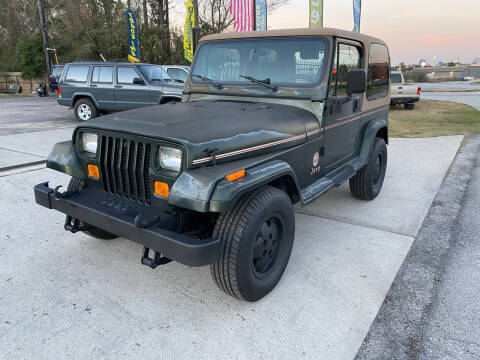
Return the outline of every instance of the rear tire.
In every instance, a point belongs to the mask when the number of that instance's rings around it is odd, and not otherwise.
[[[359,170],[355,176],[351,178],[349,182],[351,193],[355,198],[363,200],[374,200],[380,192],[384,181],[387,164],[387,148],[383,138],[376,137],[369,158],[368,162],[363,168]]]
[[[76,120],[80,122],[87,121],[93,118],[97,118],[100,114],[98,110],[92,101],[88,98],[80,98],[80,99],[76,101],[74,108],[74,115]]]
[[[110,240],[118,237],[118,236],[98,228],[93,228],[93,229],[85,231],[83,232],[86,234],[92,237],[99,239],[106,240]],[[85,182],[84,181],[77,178],[72,177],[68,185],[67,191],[68,190],[79,190],[83,189],[87,187]],[[87,224],[82,222],[80,222],[80,226],[84,226],[89,224]]]
[[[289,260],[294,241],[295,221],[291,200],[285,192],[277,188],[267,186],[244,196],[231,211],[221,214],[217,220],[214,230],[213,236],[221,240],[222,246],[222,252],[220,260],[210,266],[212,278],[221,290],[236,298],[252,302],[260,299],[269,293],[276,285],[281,278]]]

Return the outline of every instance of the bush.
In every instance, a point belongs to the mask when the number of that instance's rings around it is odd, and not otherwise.
[[[26,79],[32,79],[41,76],[45,71],[46,66],[45,61],[42,39],[40,33],[29,37],[22,37],[17,44],[16,52],[20,70],[22,73],[22,77]]]

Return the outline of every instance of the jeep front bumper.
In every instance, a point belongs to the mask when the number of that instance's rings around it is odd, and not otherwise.
[[[168,221],[168,215],[154,210],[146,206],[110,195],[106,193],[89,189],[85,189],[68,194],[64,196],[60,196],[46,183],[39,184],[34,187],[35,199],[38,204],[50,209],[54,209],[90,225],[135,242],[155,251],[164,257],[189,266],[204,266],[218,261],[220,254],[220,241],[216,239],[199,239],[190,237],[161,227],[163,221]],[[140,217],[146,219],[143,224],[139,221]]]

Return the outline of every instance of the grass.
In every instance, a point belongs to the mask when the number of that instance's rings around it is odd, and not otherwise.
[[[414,110],[404,110],[404,106],[391,106],[389,118],[389,133],[391,137],[429,137],[453,135],[470,135],[480,133],[480,111],[470,106],[459,103],[429,100],[420,100],[415,106]]]
[[[474,85],[480,85],[480,81],[475,81],[470,84]]]

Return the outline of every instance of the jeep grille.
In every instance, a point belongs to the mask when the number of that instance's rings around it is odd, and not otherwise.
[[[151,149],[152,145],[139,141],[134,141],[117,137],[106,136],[102,136],[100,159],[104,190],[109,193],[123,197],[146,204],[150,204],[151,200],[151,189],[149,172],[151,156]]]

